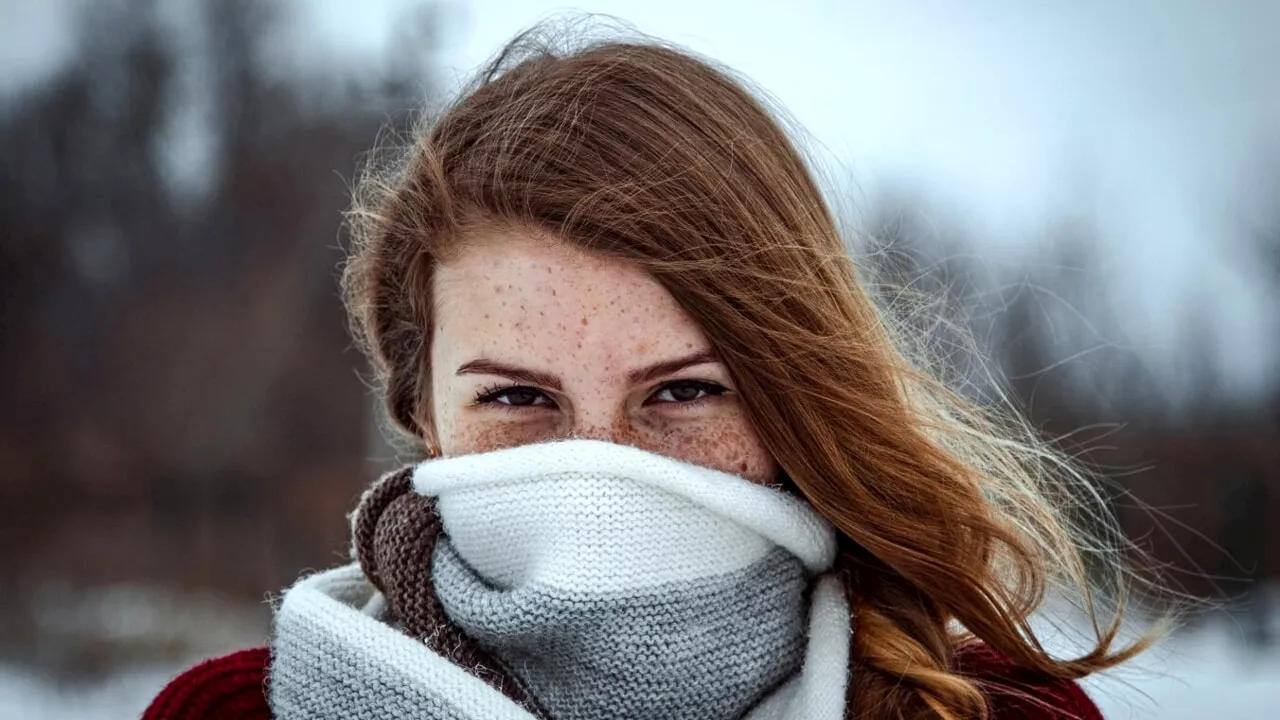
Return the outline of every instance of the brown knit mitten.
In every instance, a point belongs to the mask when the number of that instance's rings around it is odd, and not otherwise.
[[[435,595],[431,582],[431,557],[442,528],[434,499],[412,492],[412,466],[385,476],[366,492],[356,512],[353,532],[356,555],[366,577],[384,596],[409,635],[421,640],[432,650],[486,682],[533,714],[541,716],[533,699],[500,662],[466,636],[449,620]]]

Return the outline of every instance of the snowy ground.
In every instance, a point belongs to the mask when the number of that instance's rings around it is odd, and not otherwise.
[[[1160,718],[1164,720],[1206,720],[1212,718],[1227,720],[1275,719],[1280,716],[1280,645],[1263,652],[1246,649],[1240,639],[1240,628],[1224,616],[1207,621],[1203,626],[1180,632],[1126,667],[1084,681],[1085,687],[1109,720]]]
[[[20,668],[10,667],[0,668],[0,718],[8,720],[114,720],[138,718],[149,701],[176,670],[171,665],[130,669],[99,683],[69,687],[61,687],[44,678]]]
[[[1204,720],[1208,718],[1243,720],[1280,717],[1280,645],[1263,652],[1249,651],[1240,640],[1241,628],[1225,616],[1216,616],[1175,635],[1131,665],[1100,678],[1087,679],[1086,686],[1109,720],[1136,720],[1142,718],[1160,718],[1164,720]],[[111,720],[138,717],[146,704],[180,666],[176,665],[135,666],[101,682],[63,686],[21,667],[0,666],[0,719],[7,720]]]

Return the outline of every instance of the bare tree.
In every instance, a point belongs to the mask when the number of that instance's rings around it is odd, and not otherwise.
[[[189,38],[175,38],[155,3],[83,3],[79,53],[55,78],[0,109],[0,278],[6,294],[0,319],[0,368],[9,385],[0,396],[0,461],[5,469],[0,503],[26,510],[0,530],[0,542],[24,552],[4,554],[0,582],[28,597],[46,583],[157,582],[214,589],[252,599],[287,584],[302,567],[329,564],[345,545],[345,513],[372,475],[367,458],[368,391],[359,376],[363,362],[350,346],[337,288],[340,220],[357,161],[386,123],[402,123],[430,83],[429,67],[403,62],[410,54],[389,48],[390,63],[347,78],[345,93],[332,93],[333,73],[289,77],[267,67],[267,47],[290,18],[281,4],[244,0],[201,0],[190,5]],[[181,199],[166,171],[175,151],[172,129],[190,109],[192,76],[202,79],[194,94],[209,109],[196,139],[216,149],[197,169],[203,191]],[[0,626],[1,640],[30,634],[30,617],[13,611]]]

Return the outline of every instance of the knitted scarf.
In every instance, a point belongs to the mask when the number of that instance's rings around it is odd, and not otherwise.
[[[281,720],[309,718],[428,718],[432,720],[583,720],[671,718],[774,720],[840,720],[844,718],[850,626],[847,604],[831,570],[836,550],[835,531],[802,500],[781,490],[629,447],[594,441],[570,440],[426,462],[387,477],[365,495],[354,522],[356,563],[305,578],[286,593],[276,615],[269,689],[273,716]]]

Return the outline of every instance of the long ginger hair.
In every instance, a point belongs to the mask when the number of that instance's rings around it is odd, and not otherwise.
[[[727,71],[691,54],[654,41],[600,41],[557,52],[534,31],[513,41],[454,102],[422,124],[388,166],[374,163],[359,184],[349,220],[354,244],[343,279],[355,333],[373,362],[395,424],[420,441],[432,437],[428,380],[432,269],[477,227],[499,224],[540,229],[581,247],[636,263],[661,283],[700,324],[731,373],[759,434],[795,489],[839,529],[842,548],[839,563],[853,615],[849,697],[851,716],[863,718],[985,718],[984,693],[973,680],[955,672],[956,651],[977,638],[1019,666],[1069,680],[1124,662],[1148,643],[1116,647],[1124,603],[1098,603],[1097,567],[1110,568],[1111,588],[1125,586],[1121,560],[1075,522],[1086,479],[1021,421],[960,396],[908,351],[889,314],[868,294],[807,163],[773,114]],[[1054,657],[1040,644],[1028,621],[1051,587],[1079,598],[1095,623],[1091,649],[1073,660]],[[1083,547],[1103,561],[1085,563]]]

